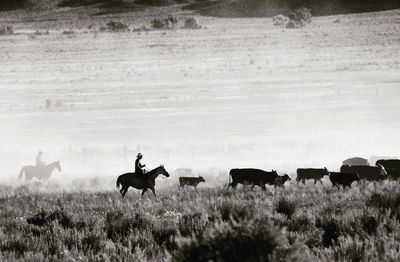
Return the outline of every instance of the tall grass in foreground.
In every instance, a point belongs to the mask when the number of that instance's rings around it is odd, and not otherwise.
[[[106,261],[144,261],[148,260],[199,261],[327,261],[335,260],[367,261],[400,261],[400,186],[398,182],[386,181],[382,183],[359,184],[348,190],[339,189],[320,185],[306,185],[293,183],[283,188],[270,188],[266,191],[257,190],[253,191],[246,188],[228,191],[220,188],[195,190],[189,189],[180,190],[175,188],[160,190],[157,199],[150,194],[141,199],[138,192],[129,191],[124,200],[117,192],[71,193],[39,193],[27,187],[0,187],[0,260],[43,261],[55,260]]]

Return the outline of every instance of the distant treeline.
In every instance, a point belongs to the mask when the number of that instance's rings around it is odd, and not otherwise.
[[[0,3],[0,11],[6,11],[18,9],[22,9],[27,8],[32,6],[32,4],[31,0],[1,0]]]
[[[230,1],[208,0],[206,1],[196,1],[196,3],[186,6],[187,9],[198,11],[201,15],[223,17],[270,17],[279,14],[286,14],[292,10],[301,7],[306,7],[311,9],[312,15],[317,16],[334,15],[338,14],[357,13],[381,11],[400,8],[400,1],[396,0],[321,0],[317,1],[313,0],[242,0]]]
[[[195,11],[202,15],[224,17],[267,17],[276,15],[282,13],[286,13],[293,9],[300,7],[306,7],[311,8],[312,14],[317,16],[324,15],[329,15],[380,11],[400,8],[400,0],[321,0],[317,1],[311,0],[0,0],[0,11],[18,9],[32,7],[39,7],[45,3],[54,2],[54,6],[65,7],[92,6],[110,9],[111,13],[114,9],[119,12],[124,11],[132,11],[138,6],[164,6],[178,4],[183,4],[183,8]]]

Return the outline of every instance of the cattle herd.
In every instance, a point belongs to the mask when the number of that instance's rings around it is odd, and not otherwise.
[[[355,157],[344,160],[340,169],[340,172],[330,172],[326,167],[322,168],[298,168],[296,181],[305,183],[308,180],[313,180],[314,184],[321,180],[324,176],[328,176],[334,186],[350,187],[353,182],[361,180],[372,181],[378,181],[386,179],[392,179],[396,180],[400,178],[400,159],[381,159],[376,161],[375,166],[371,166],[368,160],[360,157]],[[259,169],[247,168],[243,168],[239,169],[231,169],[229,173],[229,187],[235,188],[239,184],[247,184],[253,187],[258,186],[266,190],[266,184],[276,186],[281,186],[287,181],[292,179],[286,174],[281,176],[274,170],[270,171],[270,172]],[[205,182],[204,178],[200,176],[201,177],[179,177],[179,182],[181,187],[188,186],[192,186],[196,187],[201,182]]]

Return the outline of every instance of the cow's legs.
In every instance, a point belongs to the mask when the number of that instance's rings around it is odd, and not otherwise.
[[[147,190],[147,188],[144,188],[142,191],[141,197],[142,195],[142,198],[144,194]]]
[[[264,190],[266,190],[266,188],[265,184],[259,186]]]
[[[152,188],[150,188],[154,195],[155,196],[156,196],[155,189],[153,186]]]

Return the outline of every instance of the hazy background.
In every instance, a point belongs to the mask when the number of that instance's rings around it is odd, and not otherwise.
[[[333,170],[339,169],[342,160],[352,156],[399,155],[400,107],[400,35],[399,10],[381,13],[319,17],[303,29],[291,30],[273,26],[270,18],[232,19],[199,17],[202,30],[154,31],[142,34],[84,33],[82,28],[75,37],[61,35],[62,29],[50,29],[50,34],[31,39],[25,34],[0,37],[0,181],[15,181],[22,165],[34,164],[38,149],[43,150],[46,163],[61,159],[62,174],[53,173],[60,178],[113,177],[133,169],[136,154],[141,151],[144,155],[143,162],[151,169],[162,163],[172,175],[177,168],[192,168],[194,175],[205,174],[227,178],[229,169],[236,167],[255,167],[269,170],[274,169],[293,174],[297,167],[326,167]],[[33,25],[22,22],[14,26],[22,32]],[[332,22],[339,17],[340,23]]]

